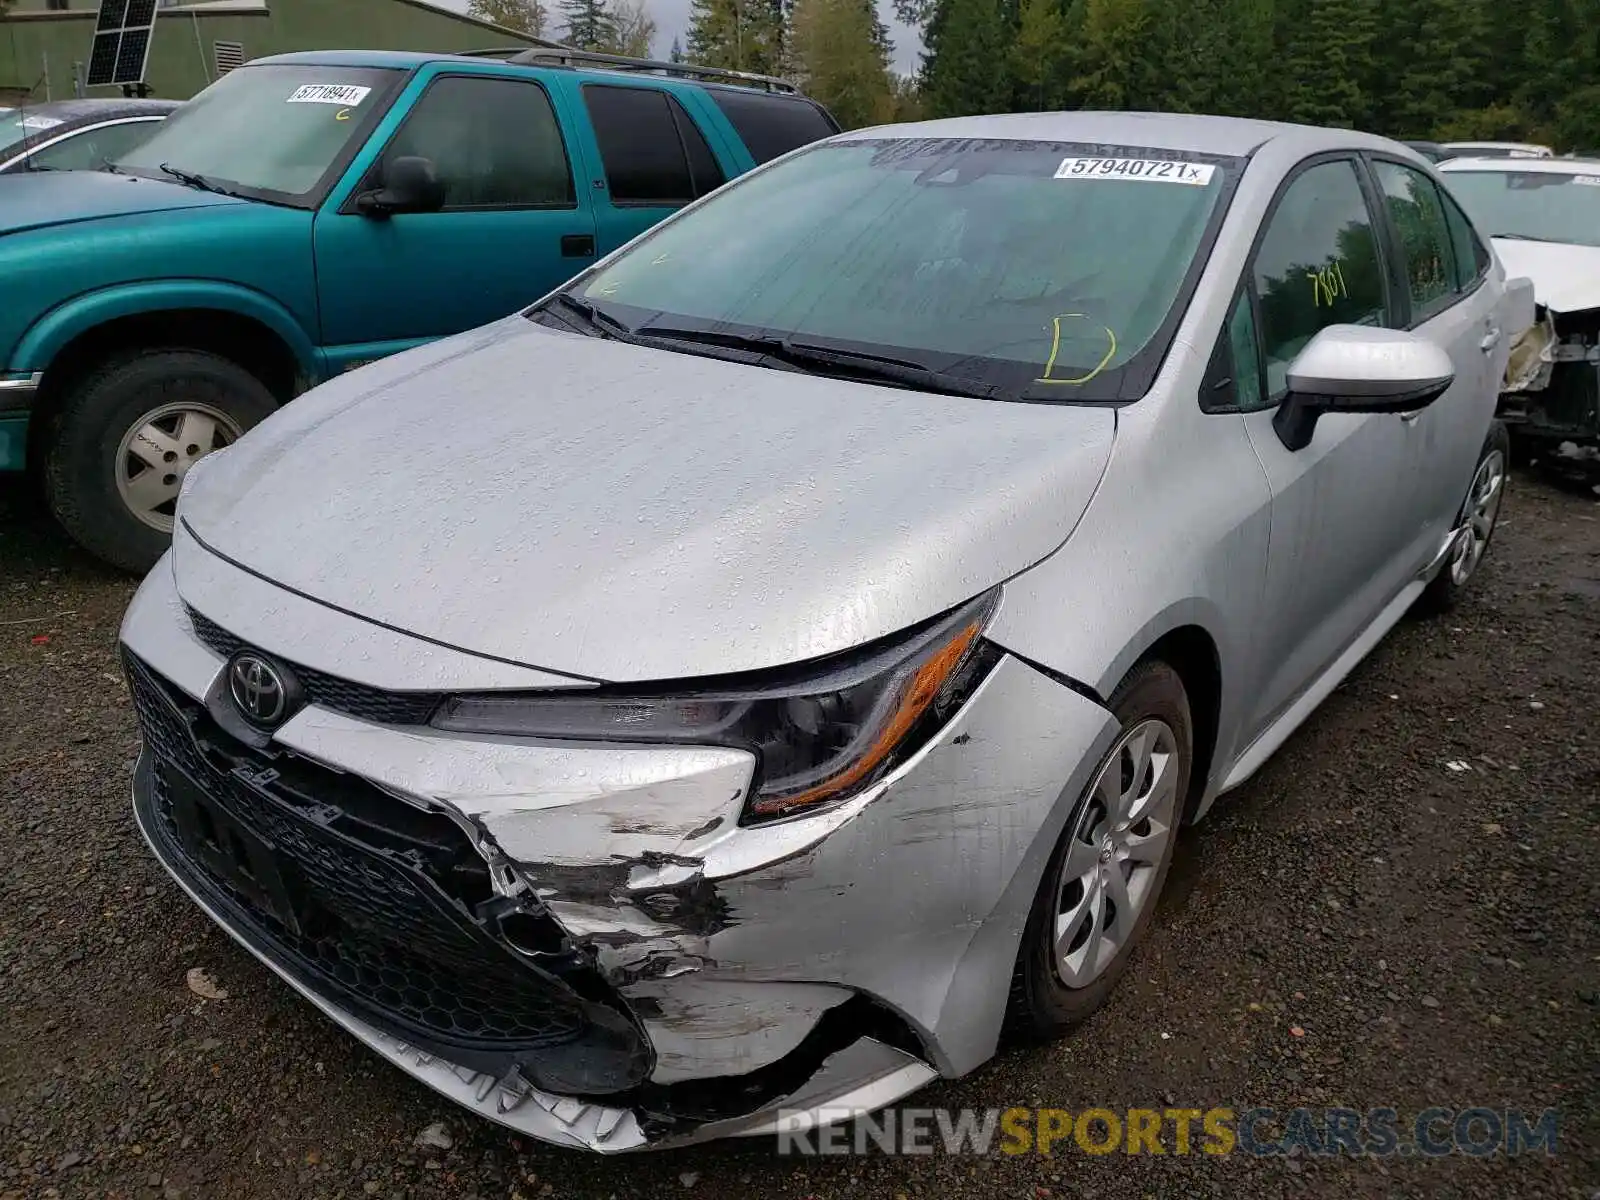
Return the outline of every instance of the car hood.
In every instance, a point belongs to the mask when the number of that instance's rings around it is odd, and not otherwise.
[[[239,199],[179,185],[132,176],[92,171],[15,172],[0,177],[0,233],[14,233],[49,226],[178,209],[190,209],[249,203]]]
[[[1600,308],[1600,247],[1560,243],[1535,242],[1515,239],[1493,238],[1492,242],[1509,278],[1525,276],[1533,281],[1537,303],[1556,313],[1567,313]]]
[[[1117,420],[1111,409],[954,398],[774,370],[561,333],[517,317],[358,370],[303,397],[200,468],[179,509],[188,530],[213,552],[280,585],[367,619],[461,649],[551,671],[614,682],[712,675],[788,664],[849,648],[932,617],[1037,562],[1062,544],[1085,509],[1109,458]]]

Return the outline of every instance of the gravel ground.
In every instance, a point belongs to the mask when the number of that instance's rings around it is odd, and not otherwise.
[[[146,853],[128,814],[127,786],[137,740],[113,657],[114,630],[133,587],[68,549],[16,488],[0,492],[0,872],[0,1197],[660,1197],[1012,1197],[1434,1196],[1600,1199],[1600,637],[1600,505],[1592,496],[1517,477],[1498,539],[1470,600],[1452,618],[1404,623],[1249,786],[1227,799],[1183,845],[1155,932],[1108,1008],[1064,1044],[1008,1053],[965,1079],[930,1087],[916,1103],[940,1106],[1390,1106],[1409,1114],[1431,1105],[1562,1110],[1557,1155],[1419,1160],[1144,1156],[783,1158],[766,1140],[610,1160],[540,1149],[450,1107],[346,1038],[200,916]],[[187,969],[206,967],[229,998],[204,1002],[185,986]],[[417,1149],[417,1133],[443,1120],[450,1147]]]

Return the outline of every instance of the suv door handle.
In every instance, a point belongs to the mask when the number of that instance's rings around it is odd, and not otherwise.
[[[561,237],[561,252],[564,257],[592,257],[595,253],[595,237],[590,234],[572,234]]]
[[[1480,341],[1480,349],[1486,353],[1492,352],[1499,343],[1502,335],[1501,328],[1490,328]]]

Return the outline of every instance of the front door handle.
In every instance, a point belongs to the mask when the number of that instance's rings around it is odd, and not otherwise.
[[[1408,412],[1399,413],[1400,420],[1407,425],[1412,425],[1420,418],[1422,410],[1416,410]]]
[[[561,239],[561,253],[563,257],[592,257],[595,253],[595,237],[591,234],[564,235]]]
[[[1492,352],[1500,342],[1502,331],[1498,328],[1490,328],[1480,341],[1480,349],[1486,353]]]

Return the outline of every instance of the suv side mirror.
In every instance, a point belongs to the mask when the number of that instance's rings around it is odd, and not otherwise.
[[[1288,451],[1298,451],[1310,443],[1319,416],[1326,412],[1359,413],[1409,413],[1425,407],[1442,395],[1454,381],[1454,367],[1446,350],[1409,332],[1357,325],[1331,325],[1318,332],[1289,366],[1287,390],[1273,421],[1275,431]]]
[[[438,179],[434,163],[429,159],[418,156],[400,156],[384,165],[381,188],[363,193],[357,200],[357,209],[367,216],[384,217],[399,213],[434,212],[443,207],[446,186]]]

